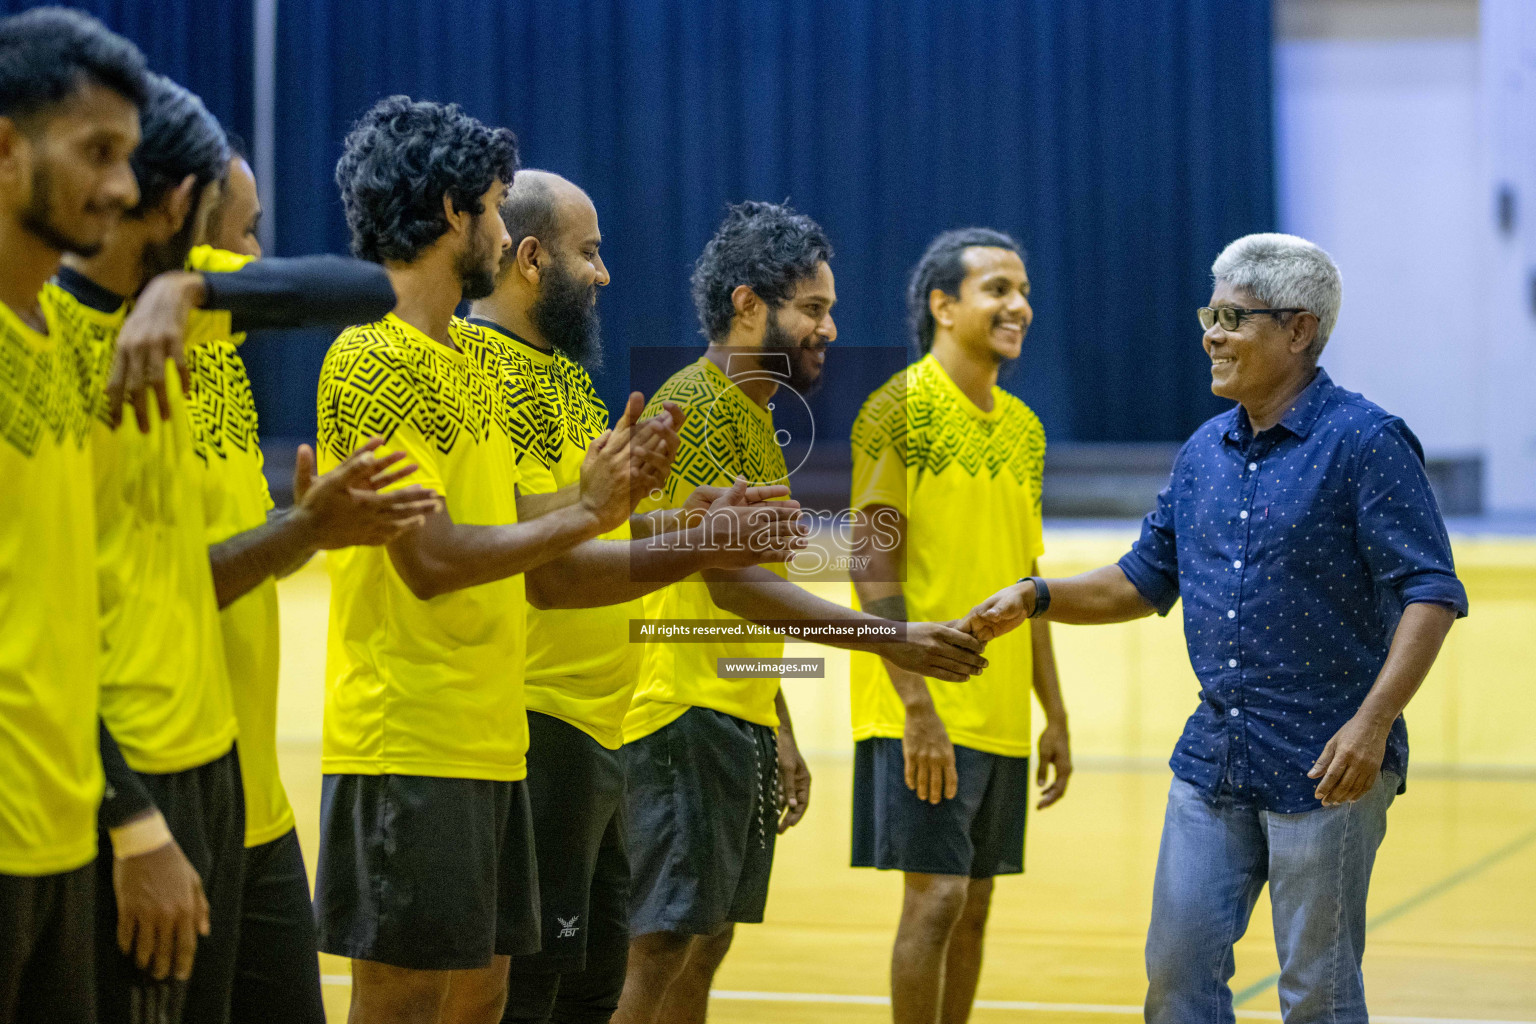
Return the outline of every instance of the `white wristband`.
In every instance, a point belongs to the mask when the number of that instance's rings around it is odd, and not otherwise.
[[[174,840],[161,812],[157,810],[150,815],[108,830],[115,860],[123,860],[156,851]]]

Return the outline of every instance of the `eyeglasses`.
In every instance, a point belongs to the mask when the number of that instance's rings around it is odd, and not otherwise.
[[[1256,315],[1275,315],[1309,311],[1301,308],[1244,308],[1225,306],[1216,308],[1202,307],[1197,310],[1197,315],[1202,328],[1208,330],[1218,322],[1225,331],[1236,331],[1245,318]]]

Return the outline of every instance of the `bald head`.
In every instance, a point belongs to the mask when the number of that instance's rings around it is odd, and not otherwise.
[[[560,175],[536,169],[520,169],[499,211],[513,243],[503,259],[503,273],[516,262],[518,250],[524,240],[531,237],[537,240],[538,246],[558,256],[571,254],[586,239],[566,236],[596,234],[596,211],[590,199],[582,189]]]
[[[599,323],[596,307],[598,291],[610,281],[600,253],[601,238],[595,206],[584,191],[563,177],[546,171],[520,169],[499,210],[513,244],[504,255],[493,295],[475,303],[472,313],[499,324],[539,347],[552,348],[594,370],[601,362]]]

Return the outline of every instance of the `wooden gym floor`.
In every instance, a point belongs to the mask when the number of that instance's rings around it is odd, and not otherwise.
[[[1458,544],[1458,562],[1471,592],[1474,616],[1456,627],[1445,657],[1409,713],[1417,745],[1408,790],[1394,805],[1370,896],[1371,931],[1365,971],[1375,1022],[1536,1024],[1536,746],[1531,725],[1536,708],[1536,541],[1515,544]],[[987,956],[974,1021],[1079,1024],[1135,1019],[1144,993],[1142,949],[1168,776],[1162,762],[1194,697],[1175,616],[1127,627],[1057,631],[1057,647],[1080,766],[1066,801],[1029,819],[1027,875],[999,880],[988,934]],[[900,876],[848,868],[850,791],[845,656],[820,649],[786,653],[828,656],[826,680],[798,680],[786,689],[815,775],[809,816],[780,841],[765,924],[743,927],[719,976],[710,1019],[721,1024],[888,1021],[886,969],[900,901]],[[319,796],[319,735],[328,582],[319,561],[283,583],[284,693],[280,719],[283,775],[296,810],[307,859],[313,871]],[[1279,1020],[1268,904],[1262,901],[1238,950],[1234,984],[1240,1020]],[[1083,537],[1047,536],[1059,558],[1043,567],[1051,575],[1110,560],[1130,537]],[[322,955],[330,1020],[345,1021],[349,984],[347,961]]]

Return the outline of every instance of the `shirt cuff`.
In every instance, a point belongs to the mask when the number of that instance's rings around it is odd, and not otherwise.
[[[1117,564],[1145,600],[1154,607],[1160,616],[1166,616],[1177,602],[1179,597],[1177,581],[1170,581],[1167,576],[1151,565],[1133,549],[1122,557]]]
[[[1440,605],[1452,609],[1458,618],[1467,617],[1469,610],[1469,602],[1464,586],[1456,577],[1441,573],[1425,573],[1410,577],[1398,585],[1397,592],[1403,608],[1414,603],[1427,603]]]

